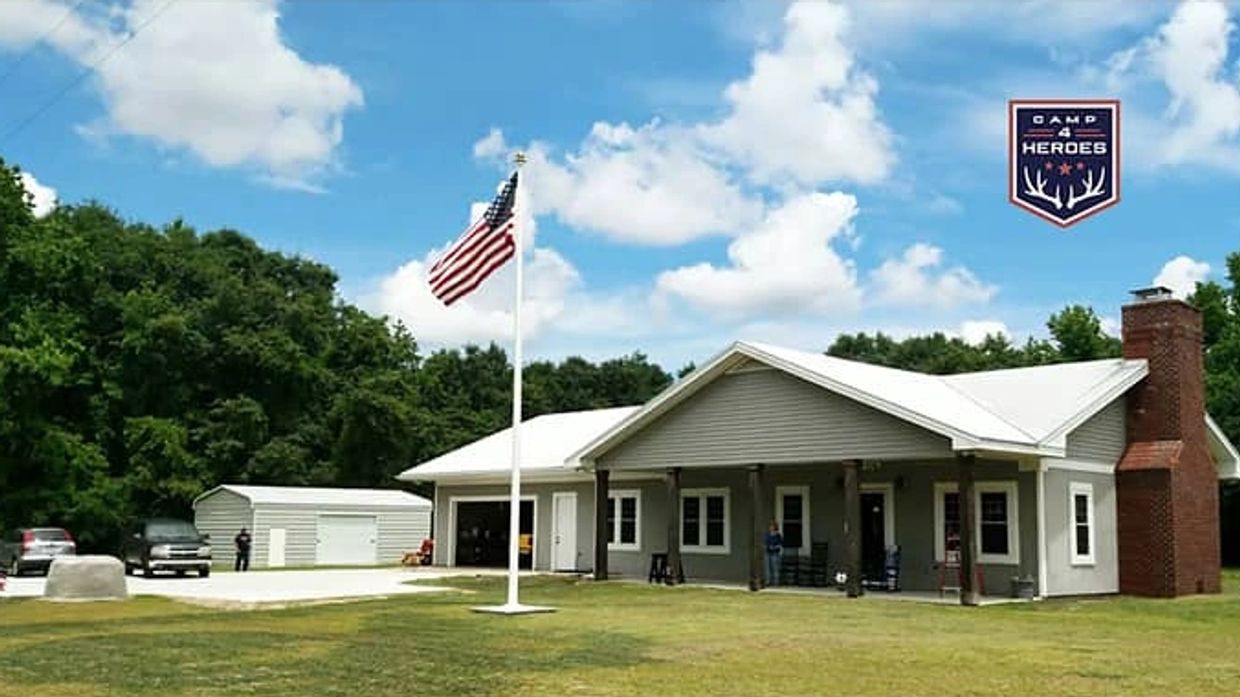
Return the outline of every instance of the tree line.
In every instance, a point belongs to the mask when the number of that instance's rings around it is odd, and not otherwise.
[[[507,426],[510,419],[511,368],[505,351],[495,345],[422,353],[410,331],[344,302],[336,294],[337,275],[321,263],[268,251],[234,229],[200,233],[181,220],[161,227],[129,222],[98,203],[61,207],[37,220],[15,170],[0,161],[0,523],[5,531],[27,525],[62,525],[73,531],[84,548],[110,549],[131,519],[154,515],[189,516],[192,498],[218,483],[390,487],[401,470]],[[640,353],[598,363],[576,358],[532,363],[526,370],[527,414],[643,403],[673,379]]]
[[[0,526],[59,524],[71,528],[87,548],[114,546],[121,528],[136,516],[189,514],[193,497],[219,483],[390,487],[401,470],[508,426],[512,369],[505,351],[497,345],[422,353],[407,327],[367,313],[337,297],[335,272],[314,261],[267,251],[237,230],[199,232],[181,220],[159,227],[126,221],[98,202],[62,207],[37,220],[15,169],[0,162]],[[1048,318],[1048,337],[1017,344],[996,334],[975,345],[942,333],[896,340],[881,333],[840,334],[826,351],[831,355],[928,373],[943,374],[1119,356],[1120,346],[1089,307],[1069,306]],[[674,377],[639,353],[595,363],[579,358],[533,362],[525,368],[525,415],[641,404],[672,383]],[[1204,312],[1207,406],[1233,441],[1240,442],[1240,255],[1239,251],[1228,258],[1226,282],[1201,284],[1189,300]],[[1228,486],[1223,494],[1228,559],[1240,564],[1240,488]]]

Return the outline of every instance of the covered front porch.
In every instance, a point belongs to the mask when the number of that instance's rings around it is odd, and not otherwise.
[[[955,457],[882,461],[854,459],[827,463],[664,468],[650,479],[613,484],[609,469],[595,468],[595,578],[647,579],[655,555],[665,555],[671,571],[680,570],[686,582],[767,588],[823,590],[840,587],[851,597],[867,593],[906,593],[924,599],[979,604],[983,597],[1011,598],[1014,577],[1040,594],[1038,545],[1038,472],[1017,463],[962,454]],[[786,546],[778,577],[767,583],[764,537],[771,521],[777,521]],[[675,583],[680,575],[673,572],[668,580]]]

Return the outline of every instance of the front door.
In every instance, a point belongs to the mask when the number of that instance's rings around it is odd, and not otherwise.
[[[861,525],[862,561],[863,579],[876,582],[883,580],[886,549],[886,498],[884,492],[862,492],[861,497],[862,520]]]
[[[575,571],[577,566],[576,549],[577,499],[575,492],[558,492],[553,494],[552,567],[554,571]]]

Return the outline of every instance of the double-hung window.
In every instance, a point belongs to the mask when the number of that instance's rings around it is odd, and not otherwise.
[[[607,538],[609,549],[623,551],[640,551],[640,505],[641,499],[640,490],[609,492],[607,516]]]
[[[974,508],[975,522],[973,530],[978,563],[994,564],[1019,564],[1019,531],[1016,482],[975,482]],[[961,532],[961,504],[957,484],[953,482],[941,482],[935,484],[935,560],[944,561],[946,549],[958,549]]]
[[[1093,565],[1095,561],[1095,533],[1093,487],[1089,483],[1071,482],[1069,489],[1069,515],[1072,562],[1073,565]]]
[[[725,489],[685,489],[681,495],[681,550],[690,552],[727,554],[730,550],[730,510],[729,491]]]
[[[810,550],[810,529],[809,486],[778,486],[776,490],[776,519],[779,523],[784,549],[789,552],[808,554]]]

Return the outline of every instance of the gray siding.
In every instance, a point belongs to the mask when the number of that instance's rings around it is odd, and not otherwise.
[[[823,462],[853,458],[892,459],[951,457],[950,440],[772,368],[724,375],[598,459],[600,466],[611,468],[715,467],[731,465]]]
[[[1126,447],[1126,403],[1124,397],[1119,397],[1068,435],[1066,455],[1070,459],[1086,460],[1109,463],[1114,463],[1118,461]]]
[[[545,571],[551,564],[552,497],[555,492],[571,492],[577,494],[577,528],[576,532],[577,570],[586,571],[593,569],[594,511],[594,484],[588,481],[557,484],[528,484],[522,486],[522,497],[532,496],[534,500],[534,567]],[[436,487],[436,507],[434,527],[436,531],[435,560],[436,565],[452,565],[455,533],[451,519],[453,512],[452,499],[462,497],[483,497],[507,500],[509,493],[508,485],[453,485],[443,484]],[[617,488],[633,488],[626,485]]]
[[[1070,595],[1119,592],[1116,511],[1114,478],[1113,474],[1097,474],[1053,469],[1046,471],[1044,484],[1046,496],[1047,591],[1049,595]],[[1071,536],[1073,532],[1070,486],[1075,482],[1091,484],[1093,490],[1095,531],[1095,563],[1089,566],[1073,565],[1072,560]]]
[[[243,526],[252,530],[254,525],[253,514],[249,500],[232,492],[225,490],[219,490],[198,502],[195,508],[195,524],[200,532],[209,535],[212,548],[214,565],[232,567],[235,557],[232,540]]]
[[[935,559],[934,483],[956,481],[956,467],[952,462],[924,463],[885,463],[876,471],[862,472],[862,486],[890,484],[895,526],[893,542],[902,548],[901,581],[905,590],[938,590],[938,574]],[[742,469],[682,470],[682,488],[729,488],[730,524],[730,552],[725,555],[684,552],[682,563],[689,580],[741,583],[747,580],[752,507],[746,472]],[[766,468],[766,487],[762,495],[763,519],[773,515],[776,486],[809,486],[811,542],[827,542],[830,573],[845,569],[843,519],[842,466],[835,464]],[[986,594],[1007,595],[1012,576],[1038,578],[1036,474],[1019,471],[1014,463],[978,462],[976,478],[978,482],[1016,481],[1017,487],[1019,526],[1019,564],[982,564]],[[642,551],[609,553],[609,571],[622,577],[644,578],[648,570],[650,554],[667,550],[667,496],[663,482],[642,483]],[[633,489],[635,485],[619,484],[613,489]]]
[[[251,559],[253,567],[260,568],[267,565],[271,528],[282,528],[286,530],[285,565],[291,567],[316,565],[317,559],[318,520],[320,515],[341,514],[372,516],[377,517],[377,563],[382,564],[398,564],[406,551],[417,551],[423,539],[430,536],[431,509],[397,508],[372,508],[351,506],[311,507],[266,504],[256,507],[253,535],[254,541]]]

